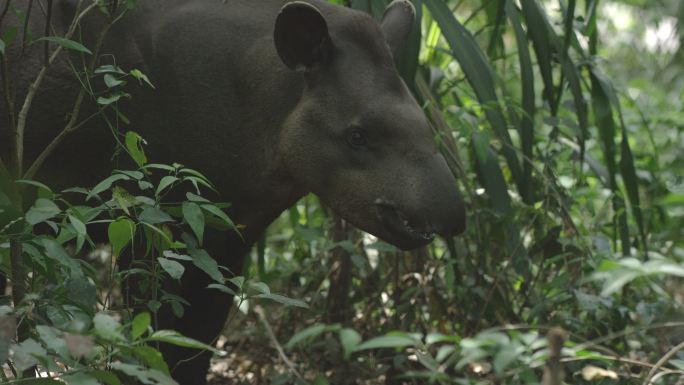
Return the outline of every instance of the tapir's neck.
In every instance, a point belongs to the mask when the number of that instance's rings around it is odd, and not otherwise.
[[[282,5],[280,1],[265,1],[256,7],[250,2],[235,1],[224,7],[221,2],[212,3],[179,1],[172,7],[165,8],[167,13],[150,19],[148,12],[156,14],[160,9],[153,4],[144,6],[126,18],[114,33],[132,36],[136,44],[120,48],[124,50],[136,49],[129,57],[139,57],[139,62],[129,64],[134,68],[144,67],[157,87],[136,105],[145,107],[142,116],[145,137],[151,145],[155,161],[178,162],[201,171],[215,184],[223,200],[231,202],[230,214],[235,222],[244,226],[243,233],[248,242],[253,242],[282,211],[292,205],[306,192],[288,172],[286,157],[279,149],[280,134],[283,123],[298,104],[304,88],[302,76],[283,65],[274,48],[271,22],[247,22],[242,15],[249,13],[252,20],[272,19]],[[193,21],[202,20],[200,28]]]

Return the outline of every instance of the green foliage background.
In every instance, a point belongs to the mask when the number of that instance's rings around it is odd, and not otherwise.
[[[565,329],[565,383],[643,384],[653,363],[669,351],[675,352],[657,383],[681,382],[682,339],[682,289],[683,125],[682,31],[683,5],[676,2],[550,1],[413,1],[422,19],[397,67],[432,120],[435,136],[468,203],[468,229],[462,237],[439,240],[424,250],[405,254],[347,228],[344,222],[320,207],[315,197],[307,197],[270,228],[265,246],[254,252],[251,271],[274,285],[290,289],[293,296],[310,298],[313,313],[301,327],[292,327],[303,315],[287,313],[277,321],[284,338],[297,329],[310,336],[292,350],[304,367],[318,373],[331,368],[329,383],[338,383],[352,372],[372,384],[387,376],[388,383],[505,384],[540,383],[551,363],[546,336],[554,326]],[[354,328],[366,342],[340,372],[337,349],[344,351],[348,335],[334,328],[336,322]],[[674,24],[668,47],[647,48],[644,38],[648,33],[668,23]],[[342,3],[381,18],[385,2],[354,0]],[[612,369],[613,373],[596,374],[591,382],[591,366]],[[367,352],[368,346],[397,348]],[[334,329],[321,329],[322,322]]]

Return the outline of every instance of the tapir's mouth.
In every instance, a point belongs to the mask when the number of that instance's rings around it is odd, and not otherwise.
[[[384,200],[378,199],[375,203],[378,209],[378,213],[383,224],[392,239],[385,239],[403,249],[411,249],[422,246],[432,241],[435,235],[433,232],[424,229],[410,220],[407,215],[390,202]]]

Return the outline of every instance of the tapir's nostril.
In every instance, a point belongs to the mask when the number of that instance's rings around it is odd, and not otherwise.
[[[446,237],[459,235],[465,231],[466,227],[466,216],[464,204],[462,202],[458,202],[453,208],[443,211],[440,218],[438,218],[439,222],[435,223],[434,228],[435,232],[442,236]]]
[[[465,206],[460,203],[455,215],[454,222],[455,224],[451,235],[458,235],[464,232],[466,228],[466,217]]]

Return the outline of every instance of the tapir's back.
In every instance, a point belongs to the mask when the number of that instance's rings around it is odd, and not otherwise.
[[[115,63],[126,71],[136,68],[147,74],[155,86],[153,91],[130,80],[124,89],[134,97],[119,104],[121,111],[132,121],[130,126],[121,125],[121,130],[131,129],[139,132],[152,144],[149,150],[155,161],[164,162],[178,161],[205,171],[213,178],[223,177],[233,158],[232,146],[250,147],[252,143],[246,132],[252,137],[259,134],[253,129],[279,120],[278,112],[286,113],[287,103],[278,102],[280,110],[269,107],[269,98],[279,98],[274,82],[288,84],[287,91],[296,94],[300,87],[296,77],[281,64],[272,45],[273,22],[284,1],[280,0],[143,0],[111,29],[100,52],[100,64]],[[45,165],[42,179],[58,186],[93,184],[115,166],[110,161],[115,145],[109,132],[102,124],[92,123],[69,137]],[[80,87],[74,77],[67,61],[62,57],[51,66],[29,112],[25,143],[25,165],[29,164],[65,125]],[[38,73],[43,63],[42,44],[28,45],[21,56],[21,45],[16,41],[7,47],[7,52],[11,62],[10,71],[16,91],[15,104],[17,112],[21,106],[28,86]],[[76,10],[77,0],[54,1],[53,25],[57,34],[64,34]],[[81,23],[85,46],[94,49],[95,39],[104,24],[104,17],[95,8]],[[0,112],[0,156],[7,158],[10,140],[7,111],[4,107]],[[42,13],[34,13],[30,24],[32,31],[41,31],[44,21]],[[87,96],[80,116],[84,118],[96,110],[94,101]],[[257,100],[262,110],[269,110],[268,121],[253,112]],[[2,26],[22,25],[14,15],[8,15]],[[92,81],[97,90],[107,93],[98,77]],[[242,170],[244,165],[236,164],[234,170]],[[224,163],[219,173],[217,163]]]

